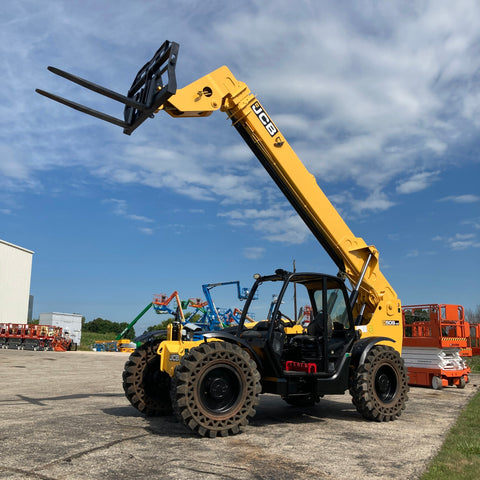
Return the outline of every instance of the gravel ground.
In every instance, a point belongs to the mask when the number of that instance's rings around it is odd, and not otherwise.
[[[465,389],[449,388],[438,391],[426,388],[411,388],[406,411],[397,421],[381,424],[366,421],[355,410],[348,395],[326,397],[315,407],[304,409],[289,406],[276,396],[263,395],[255,418],[242,434],[228,438],[206,439],[195,436],[178,423],[173,417],[145,418],[130,405],[123,394],[121,374],[128,355],[119,353],[85,352],[39,352],[0,350],[0,364],[2,375],[0,406],[3,413],[0,423],[0,479],[130,479],[134,478],[198,480],[229,479],[241,480],[324,479],[417,479],[440,447],[446,434],[462,408],[480,388],[480,375],[473,375]]]

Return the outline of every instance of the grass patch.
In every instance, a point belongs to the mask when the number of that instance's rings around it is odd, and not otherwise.
[[[115,339],[118,333],[104,333],[86,332],[82,331],[81,341],[80,345],[78,349],[79,350],[87,351],[92,349],[91,347],[95,341],[111,341]]]
[[[480,373],[480,356],[474,356],[466,359],[468,365],[471,369],[471,372],[474,373]]]
[[[448,434],[443,445],[436,457],[432,461],[424,475],[422,475],[421,480],[478,480],[480,469],[480,391],[471,400],[467,406],[461,413],[457,421]],[[477,369],[480,362],[475,362]]]

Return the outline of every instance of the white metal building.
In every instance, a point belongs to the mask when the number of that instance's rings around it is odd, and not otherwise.
[[[52,312],[50,313],[40,313],[39,318],[39,324],[44,325],[48,325],[60,327],[63,329],[63,334],[70,337],[73,343],[80,345],[81,336],[82,318],[82,314],[76,314]]]
[[[27,323],[28,313],[32,263],[33,251],[28,250],[0,239],[0,323]]]

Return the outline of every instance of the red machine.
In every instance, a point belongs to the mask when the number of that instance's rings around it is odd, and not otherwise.
[[[48,325],[1,323],[0,326],[0,348],[8,349],[29,350],[45,350],[66,351],[71,349],[72,341],[70,338],[64,336],[62,328]]]
[[[461,305],[431,304],[429,305],[415,305],[403,306],[404,334],[402,356],[408,369],[411,385],[430,386],[435,389],[439,389],[445,386],[456,386],[464,389],[470,370],[459,353],[463,350],[467,353],[467,337],[469,336],[468,325],[464,318],[464,310]]]

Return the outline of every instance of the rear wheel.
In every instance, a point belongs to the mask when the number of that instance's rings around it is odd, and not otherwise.
[[[236,345],[225,342],[213,341],[192,349],[189,354],[183,357],[181,363],[176,369],[173,379],[171,392],[174,411],[181,422],[193,431],[202,436],[216,437],[217,435],[224,436],[239,433],[241,427],[247,424],[249,418],[254,416],[261,389],[260,382],[260,376],[255,363],[246,352]]]
[[[126,397],[136,409],[148,416],[169,415],[172,411],[170,396],[170,389],[171,379],[167,373],[160,371],[160,357],[156,354],[160,341],[155,341],[147,342],[136,349],[130,356],[124,367],[123,378],[123,386]]]
[[[352,376],[350,388],[353,403],[356,407],[358,412],[368,419],[378,421],[388,421],[395,420],[403,412],[408,396],[408,377],[407,370],[400,355],[391,347],[379,345],[371,349],[366,358],[364,364],[358,367]]]

